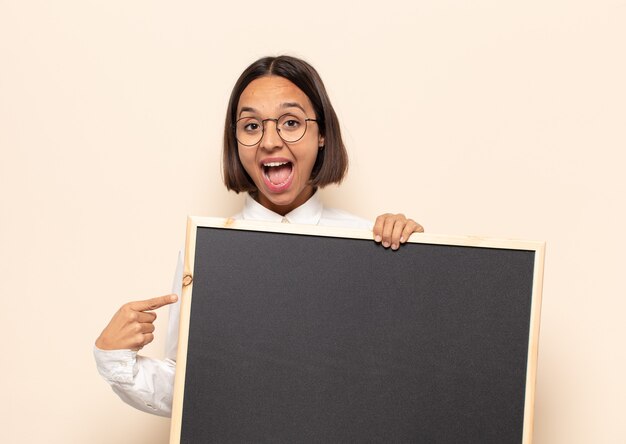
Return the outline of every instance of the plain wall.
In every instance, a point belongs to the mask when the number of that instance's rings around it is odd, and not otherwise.
[[[167,443],[169,421],[134,410],[122,403],[97,374],[91,352],[93,342],[118,307],[126,302],[169,293],[178,250],[184,243],[186,215],[228,216],[238,211],[243,198],[227,192],[221,182],[220,151],[227,96],[240,72],[259,56],[287,53],[305,58],[321,72],[341,121],[352,162],[344,185],[323,190],[325,202],[371,219],[383,211],[403,212],[421,222],[429,233],[547,240],[534,435],[536,444],[624,442],[626,394],[626,340],[624,268],[624,155],[626,140],[626,2],[615,0],[503,2],[499,1],[273,2],[200,2],[59,0],[54,2],[0,1],[0,330],[3,344],[0,419],[0,441],[15,443]],[[160,310],[155,341],[144,353],[162,355],[167,310]]]

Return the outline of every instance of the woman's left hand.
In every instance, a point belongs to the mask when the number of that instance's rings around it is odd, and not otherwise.
[[[375,224],[373,228],[374,240],[378,243],[382,243],[383,247],[387,248],[391,247],[392,250],[397,250],[401,244],[405,243],[409,238],[411,234],[416,232],[420,233],[424,231],[423,227],[418,223],[411,219],[407,219],[403,214],[394,214],[386,213],[377,217]]]

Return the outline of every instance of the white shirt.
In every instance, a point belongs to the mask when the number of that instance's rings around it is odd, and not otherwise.
[[[180,297],[182,286],[183,254],[179,253],[178,264],[174,279],[172,292],[180,296],[178,301],[170,306],[170,312],[165,359],[161,360],[142,356],[131,350],[101,350],[94,346],[94,353],[98,371],[123,401],[140,410],[166,417],[171,416],[171,411],[178,339],[178,328],[180,308]],[[339,227],[372,229],[372,223],[344,211],[328,208],[324,208],[318,194],[314,194],[308,201],[283,217],[264,207],[248,195],[241,213],[232,218],[239,220],[251,220]]]

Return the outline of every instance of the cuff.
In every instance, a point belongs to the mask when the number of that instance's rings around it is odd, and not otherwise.
[[[133,381],[137,352],[129,349],[119,350],[101,350],[95,346],[93,351],[98,371],[104,379],[110,383],[114,382],[121,383],[132,383]]]

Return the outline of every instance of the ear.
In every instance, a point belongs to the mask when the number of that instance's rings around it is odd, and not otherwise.
[[[318,138],[318,146],[319,150],[322,150],[324,147],[324,142],[325,140],[323,136],[319,135]]]

